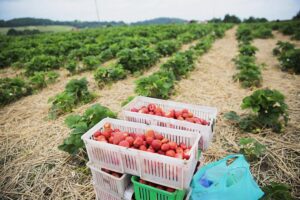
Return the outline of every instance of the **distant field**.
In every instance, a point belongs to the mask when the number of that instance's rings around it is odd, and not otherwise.
[[[33,29],[37,29],[41,31],[42,32],[63,32],[72,30],[75,27],[70,26],[54,25],[49,25],[47,26],[29,26],[13,27],[0,27],[0,34],[6,34],[9,29],[13,28],[17,30],[23,30],[28,29],[32,30]]]

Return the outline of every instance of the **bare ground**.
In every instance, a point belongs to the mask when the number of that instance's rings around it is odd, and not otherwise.
[[[24,98],[5,107],[0,109],[0,125],[1,129],[0,140],[0,162],[1,168],[0,187],[1,189],[0,198],[17,199],[90,199],[94,198],[94,193],[90,181],[90,177],[84,167],[78,167],[74,162],[79,163],[84,159],[79,156],[71,159],[67,154],[58,150],[57,147],[68,134],[70,130],[65,126],[63,121],[65,117],[62,116],[56,120],[47,120],[48,111],[50,106],[47,102],[49,98],[63,91],[66,84],[70,79],[77,78],[86,77],[89,82],[89,89],[94,92],[97,96],[96,100],[89,104],[84,105],[74,109],[74,113],[82,114],[87,107],[95,103],[100,103],[116,112],[121,111],[121,102],[129,96],[134,95],[134,81],[139,77],[130,76],[127,78],[102,89],[98,88],[94,80],[92,72],[87,72],[70,77],[65,74],[54,84],[49,86],[38,93]],[[158,70],[160,65],[169,58],[162,58],[159,63],[144,73],[144,75],[149,75]],[[190,47],[193,43],[182,46],[181,51]]]

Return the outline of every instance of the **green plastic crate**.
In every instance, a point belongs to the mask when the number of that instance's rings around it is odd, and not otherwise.
[[[133,184],[134,190],[135,199],[138,200],[183,200],[185,196],[185,190],[176,190],[176,191],[171,193],[148,185],[143,184],[138,181],[139,179],[138,177],[134,176],[132,176],[131,180]]]

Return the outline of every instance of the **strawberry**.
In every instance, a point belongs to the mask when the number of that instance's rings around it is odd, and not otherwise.
[[[155,134],[155,133],[152,129],[148,129],[150,130],[147,130],[145,134],[144,134],[146,138],[149,137],[150,137],[154,138]]]
[[[156,113],[162,113],[163,111],[160,107],[156,107],[155,112]]]
[[[161,149],[161,150],[166,152],[167,151],[170,149],[170,145],[166,143],[167,144],[162,144]]]
[[[175,151],[173,150],[169,150],[166,152],[166,156],[173,157],[175,157]]]
[[[136,108],[131,108],[130,111],[133,112],[137,112],[140,111]]]
[[[123,133],[119,132],[115,132],[117,133],[114,133],[113,140],[113,144],[118,145],[121,141],[125,139],[125,135],[124,137]]]
[[[149,104],[148,106],[148,110],[154,112],[156,109],[157,108],[155,104]]]
[[[191,118],[193,117],[193,113],[192,112],[188,112],[188,117]]]
[[[185,119],[181,116],[177,117],[177,120],[183,120]]]
[[[182,113],[182,117],[186,119],[187,117],[188,119],[188,113]]]
[[[154,139],[153,137],[146,137],[146,143],[149,145],[151,145]]]
[[[106,122],[103,127],[104,127],[105,130],[107,130],[111,129],[111,124],[108,122]]]
[[[182,112],[180,111],[175,111],[175,116],[177,119],[182,116]]]
[[[129,148],[130,146],[129,142],[125,140],[124,140],[120,142],[119,145],[120,146],[126,147]]]
[[[170,141],[166,138],[164,138],[161,140],[162,144],[168,143]]]
[[[127,136],[125,140],[128,142],[130,146],[132,146],[134,141],[134,138],[130,136],[128,136],[128,138]]]
[[[147,151],[147,147],[145,145],[141,145],[139,148],[139,150],[146,151]]]
[[[164,139],[163,138],[163,135],[159,133],[155,133],[155,139],[160,140]]]
[[[177,146],[178,145],[174,142],[170,142],[168,143],[169,145],[171,150],[176,150]]]
[[[161,149],[162,144],[160,140],[155,139],[155,140],[152,141],[151,145],[153,149],[157,151]]]
[[[184,158],[184,154],[182,153],[176,153],[175,156],[175,158],[183,159]]]
[[[184,143],[180,143],[180,147],[184,150],[188,148],[187,147]]]
[[[137,148],[139,148],[142,144],[143,146],[143,139],[141,137],[137,137],[134,141],[133,145]]]
[[[103,137],[104,135],[106,139],[109,139],[111,135],[112,131],[111,129],[109,130],[104,130],[104,132],[102,133]]]
[[[171,188],[168,188],[165,190],[172,193],[175,192],[175,189]]]
[[[189,113],[188,109],[182,109],[181,113],[182,112],[183,113],[187,113],[188,114]]]
[[[101,135],[101,131],[99,130],[98,130],[93,134],[94,138],[95,138]]]

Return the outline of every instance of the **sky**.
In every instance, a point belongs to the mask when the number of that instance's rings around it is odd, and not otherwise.
[[[198,20],[206,20],[215,17],[222,18],[226,13],[234,14],[243,19],[251,16],[260,17],[264,17],[270,20],[281,19],[291,19],[300,9],[300,0],[0,0],[0,19],[8,20],[8,19],[24,17],[47,18],[54,20],[67,21],[75,20],[86,21],[97,21],[96,2],[98,6],[100,21],[117,21],[132,22],[159,17],[175,17],[189,20],[193,19]]]

